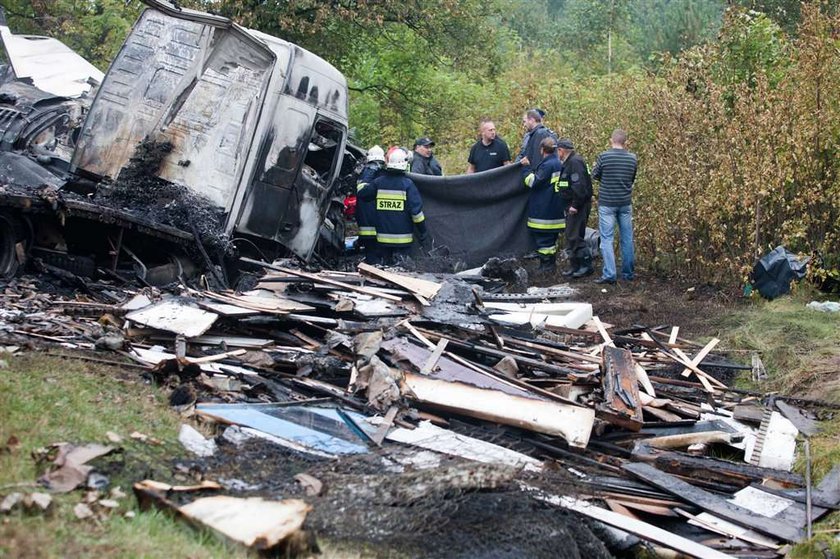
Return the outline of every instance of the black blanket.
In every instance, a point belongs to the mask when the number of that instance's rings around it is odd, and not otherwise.
[[[521,166],[513,164],[501,168],[473,174],[442,177],[412,174],[408,175],[417,185],[423,200],[424,212],[434,248],[444,247],[452,258],[463,261],[469,266],[481,266],[489,257],[521,255],[531,250],[531,241],[526,228],[528,189],[524,186]]]

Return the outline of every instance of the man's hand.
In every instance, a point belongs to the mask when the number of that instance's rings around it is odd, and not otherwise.
[[[525,157],[524,157],[520,160],[520,164],[523,166],[527,166],[530,165],[530,162],[527,156]]]
[[[567,210],[570,215],[574,215],[578,213],[578,210],[575,208],[571,206]]]

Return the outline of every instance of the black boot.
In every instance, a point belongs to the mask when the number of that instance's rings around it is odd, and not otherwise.
[[[592,265],[592,260],[590,256],[585,256],[579,260],[579,268],[572,274],[572,278],[576,279],[593,274],[594,273],[594,269]]]
[[[570,277],[576,272],[579,267],[580,263],[579,264],[579,259],[574,257],[569,257],[569,268],[561,272],[561,275],[565,277]]]
[[[541,255],[539,259],[539,266],[538,270],[541,272],[554,272],[556,268],[556,257],[553,255]]]

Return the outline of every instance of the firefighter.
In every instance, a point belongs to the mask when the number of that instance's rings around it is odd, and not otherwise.
[[[378,247],[384,261],[390,263],[408,256],[414,239],[413,230],[417,228],[419,241],[424,244],[428,236],[420,193],[413,181],[406,176],[409,156],[407,150],[398,148],[390,151],[385,163],[384,172],[374,180],[359,191],[359,196],[362,202],[373,201],[375,205],[376,236]]]
[[[534,170],[525,177],[525,184],[530,190],[527,226],[536,245],[539,262],[539,270],[552,272],[555,268],[558,235],[565,227],[563,201],[559,192],[559,182],[562,169],[562,165],[556,153],[556,144],[554,138],[546,137],[540,143],[541,160]],[[524,167],[528,163],[520,162]]]
[[[381,260],[376,239],[376,216],[375,201],[371,199],[366,201],[359,199],[356,210],[356,218],[359,229],[359,238],[361,246],[365,253],[365,260],[372,264],[378,264]],[[376,145],[369,149],[367,156],[367,163],[359,176],[357,184],[357,194],[381,174],[385,163],[385,156],[384,151],[380,146]]]
[[[570,261],[570,268],[561,274],[577,279],[594,273],[591,255],[585,240],[586,227],[591,208],[593,192],[589,170],[583,157],[576,153],[572,141],[564,138],[557,141],[557,151],[562,164],[562,171],[559,181],[560,191],[566,204],[566,246]]]

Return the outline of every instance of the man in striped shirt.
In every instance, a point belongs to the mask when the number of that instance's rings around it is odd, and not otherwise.
[[[618,226],[622,266],[621,271],[622,279],[629,281],[634,280],[634,247],[632,225],[632,211],[631,196],[637,170],[637,156],[626,149],[627,133],[620,129],[615,129],[610,138],[611,148],[598,155],[592,174],[593,179],[600,181],[598,193],[598,208],[600,243],[600,248],[603,260],[602,276],[594,282],[600,284],[616,284],[616,266],[614,250],[614,237],[616,225]]]

